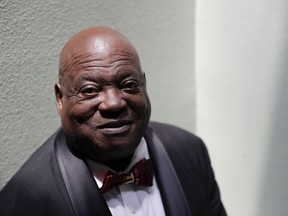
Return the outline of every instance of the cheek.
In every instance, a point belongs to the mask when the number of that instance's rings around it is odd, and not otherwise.
[[[62,119],[63,119],[67,122],[68,120],[70,124],[76,123],[81,124],[82,124],[90,119],[94,114],[97,110],[97,107],[93,106],[92,104],[86,103],[80,103],[76,104],[74,103],[70,103],[65,106],[65,112],[64,110],[63,115]]]
[[[128,102],[131,109],[137,114],[139,118],[144,118],[148,120],[149,120],[150,116],[151,107],[150,104],[149,98],[144,95],[141,95],[141,98],[139,95],[138,97],[130,98],[129,102]]]

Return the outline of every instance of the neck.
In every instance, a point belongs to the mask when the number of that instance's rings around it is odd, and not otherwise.
[[[108,161],[104,163],[104,164],[117,172],[119,172],[123,171],[127,168],[131,161],[131,159],[133,155],[130,155],[130,156],[123,158],[111,161]]]

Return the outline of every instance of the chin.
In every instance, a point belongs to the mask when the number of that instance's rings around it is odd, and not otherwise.
[[[134,152],[140,142],[140,140],[138,141],[132,143],[134,144],[128,143],[130,144],[124,143],[113,143],[111,146],[111,142],[109,145],[99,147],[97,144],[93,144],[97,147],[93,150],[95,151],[90,151],[90,156],[96,160],[105,162],[122,159],[122,158],[126,158],[133,155]]]

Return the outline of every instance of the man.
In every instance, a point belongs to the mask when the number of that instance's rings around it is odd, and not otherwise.
[[[78,33],[69,40],[61,52],[59,68],[59,81],[55,86],[57,110],[61,118],[62,127],[39,148],[8,183],[0,193],[0,215],[59,215],[63,216],[68,215],[126,215],[159,216],[163,215],[182,216],[222,216],[226,214],[220,199],[219,192],[210,163],[207,151],[202,141],[195,136],[181,129],[168,125],[149,121],[151,109],[146,89],[145,75],[141,69],[139,57],[134,47],[125,37],[115,30],[104,27],[89,28]]]

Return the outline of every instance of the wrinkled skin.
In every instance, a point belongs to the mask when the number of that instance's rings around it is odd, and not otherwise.
[[[125,165],[125,160],[129,160],[135,149],[138,145],[143,135],[149,121],[150,115],[150,104],[146,89],[145,76],[141,69],[140,63],[137,52],[131,43],[123,36],[119,33],[111,29],[103,27],[98,27],[85,30],[77,34],[70,39],[64,47],[61,53],[59,69],[59,82],[55,86],[56,100],[58,112],[61,118],[62,126],[67,137],[67,141],[70,146],[83,156],[111,166],[117,169],[123,169]]]

